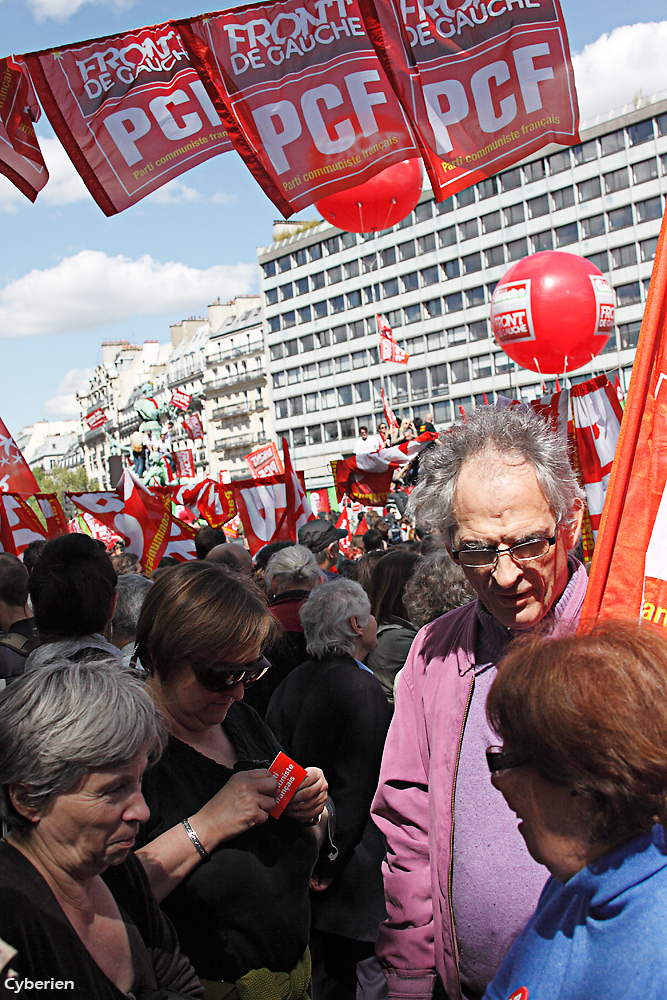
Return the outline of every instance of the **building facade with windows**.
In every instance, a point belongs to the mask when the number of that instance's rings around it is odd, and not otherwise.
[[[323,223],[258,250],[266,327],[268,366],[277,438],[287,437],[298,467],[304,469],[309,489],[330,484],[329,461],[350,453],[360,424],[374,430],[382,416],[382,385],[397,416],[421,417],[430,410],[439,429],[449,424],[463,412],[503,394],[530,400],[543,394],[541,376],[517,367],[497,345],[490,328],[490,302],[495,285],[513,263],[530,253],[554,249],[583,255],[599,267],[616,291],[616,328],[602,354],[570,377],[574,383],[605,371],[627,388],[663,212],[667,187],[667,100],[653,101],[584,124],[580,145],[570,148],[550,147],[512,169],[473,186],[440,204],[426,191],[412,214],[393,229],[375,234],[350,234]],[[380,362],[375,314],[386,315],[397,341],[410,355],[407,366]],[[556,388],[553,375],[544,382],[549,392]]]

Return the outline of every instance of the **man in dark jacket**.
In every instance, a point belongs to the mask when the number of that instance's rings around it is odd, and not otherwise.
[[[0,639],[0,682],[23,673],[28,653],[37,646],[37,630],[34,619],[27,609],[29,572],[20,559],[8,553],[0,553],[0,629],[3,633]]]

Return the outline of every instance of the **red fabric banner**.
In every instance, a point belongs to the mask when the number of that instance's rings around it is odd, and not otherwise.
[[[386,397],[384,388],[382,386],[381,393],[383,408],[388,427],[390,439],[398,434],[399,430],[399,422]]]
[[[394,338],[393,331],[387,320],[384,316],[377,314],[376,317],[378,329],[380,336],[380,358],[382,361],[391,362],[402,364],[407,364],[409,356],[404,349],[398,346]]]
[[[183,418],[183,424],[189,437],[194,440],[200,438],[204,439],[204,432],[201,419],[198,413],[195,413]]]
[[[270,542],[285,540],[295,541],[295,537],[290,529],[287,513],[287,488],[284,476],[272,476],[260,480],[256,479],[235,481],[232,485],[237,510],[242,522],[251,555]]]
[[[366,181],[389,165],[419,155],[404,115],[364,28],[357,0],[318,1],[308,10],[300,0],[281,0],[277,2],[253,4],[178,22],[185,44],[203,79],[208,80],[209,92],[237,150],[268,196],[286,217],[331,194]]]
[[[192,399],[192,395],[187,393],[183,390],[178,388],[174,390],[173,389],[170,404],[176,408],[185,411],[189,408],[190,403]]]
[[[105,214],[110,216],[127,208],[184,171],[232,147],[220,119],[184,49],[177,30],[168,23],[25,55],[32,80],[47,117],[87,187]]]
[[[581,620],[599,616],[626,616],[640,621],[642,625],[665,628],[667,621],[667,361],[667,220],[665,216],[662,223],[627,399],[604,507]]]
[[[253,478],[265,478],[266,476],[283,475],[285,471],[278,451],[274,441],[268,444],[263,446],[244,456],[244,460],[249,467]]]
[[[519,3],[494,0],[480,5],[477,0],[443,4],[406,3],[402,0],[359,0],[364,21],[380,58],[416,134],[436,198],[440,201],[480,180],[500,172],[550,142],[569,144],[578,142],[578,106],[564,20],[557,0]]]
[[[0,550],[20,557],[30,542],[46,539],[46,532],[39,519],[24,499],[20,495],[11,493],[1,493],[0,498]]]
[[[190,478],[195,477],[195,469],[194,456],[191,449],[183,449],[172,453],[176,468],[176,476],[181,477]]]
[[[38,120],[40,110],[27,75],[20,61],[9,57],[0,59],[0,171],[28,198],[34,202],[38,193],[46,183],[49,175],[42,156],[32,122]]]
[[[291,536],[295,541],[298,537],[298,531],[304,524],[316,517],[309,503],[302,474],[296,472],[292,463],[287,438],[282,438],[283,454],[287,492],[287,504],[288,520]]]
[[[89,430],[92,430],[104,425],[109,420],[103,408],[96,408],[88,413],[84,418]]]
[[[34,497],[46,522],[46,535],[49,540],[63,534],[67,534],[69,530],[67,520],[57,495],[56,493],[37,493]]]
[[[25,493],[30,495],[39,492],[39,486],[33,474],[27,464],[21,452],[1,419],[0,422],[0,493],[7,492]]]

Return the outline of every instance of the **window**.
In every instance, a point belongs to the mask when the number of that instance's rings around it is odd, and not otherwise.
[[[347,406],[352,405],[352,386],[349,385],[338,387],[338,400],[339,406]]]
[[[435,403],[433,409],[434,419],[437,425],[442,425],[451,421],[451,404],[447,401],[440,401]]]
[[[332,343],[335,344],[341,343],[347,341],[347,330],[344,324],[339,326],[335,327],[331,329]]]
[[[500,175],[501,190],[505,192],[517,189],[521,186],[521,173],[519,168],[515,168]]]
[[[348,232],[344,232],[340,238],[342,242],[343,249],[348,249],[356,246],[357,242],[357,238],[355,233]]]
[[[421,319],[421,305],[417,303],[412,305],[405,307],[404,311],[406,324],[417,322]]]
[[[275,404],[276,419],[283,419],[287,418],[288,412],[288,407],[287,400],[277,400]]]
[[[356,433],[355,430],[355,423],[354,418],[340,420],[340,427],[341,437],[344,439],[354,438]]]
[[[431,233],[417,238],[417,253],[422,254],[436,250],[435,249],[435,234]]]
[[[300,323],[305,323],[310,322],[312,317],[311,305],[297,309],[298,321]]]
[[[616,268],[628,266],[635,266],[637,262],[636,250],[635,243],[620,247],[612,248],[611,253],[612,268]]]
[[[303,400],[302,396],[292,397],[289,401],[290,407],[290,416],[298,416],[303,414]]]
[[[345,305],[344,298],[343,294],[335,297],[330,300],[332,314],[336,314],[344,311]]]
[[[603,235],[605,231],[604,219],[604,215],[600,214],[581,220],[582,234],[582,238],[587,239],[598,236]]]
[[[283,329],[292,328],[296,323],[295,313],[293,310],[283,314]]]
[[[484,320],[474,322],[469,325],[469,333],[471,342],[487,339],[488,335],[487,321]]]
[[[415,243],[413,239],[404,243],[398,245],[399,259],[403,261],[414,258],[416,254]]]
[[[465,325],[460,325],[447,330],[447,336],[448,346],[453,346],[467,342],[467,333]]]
[[[498,186],[497,179],[495,176],[479,182],[477,185],[478,194],[480,199],[487,198],[492,196],[498,193]]]
[[[544,160],[541,159],[525,165],[523,166],[524,176],[526,183],[537,181],[543,179],[545,176],[545,165]]]
[[[331,359],[328,359],[324,361],[319,363],[319,374],[320,378],[327,377],[333,374],[333,363]]]
[[[440,230],[438,233],[440,247],[448,247],[456,244],[456,236],[455,227],[451,227]]]
[[[418,272],[411,272],[402,276],[401,279],[403,286],[403,290],[406,292],[414,290],[419,287],[418,276]]]
[[[482,229],[482,233],[487,234],[499,230],[501,226],[501,221],[500,212],[495,212],[489,213],[481,217]]]
[[[462,257],[463,274],[469,274],[482,269],[482,266],[480,253],[479,252]]]
[[[270,349],[270,355],[271,361],[274,361],[282,359],[284,355],[283,346],[282,342],[279,344],[273,345]]]
[[[310,260],[313,261],[318,260],[322,258],[322,243],[318,243],[313,245],[309,248],[309,252]]]
[[[475,203],[475,190],[474,186],[471,186],[457,193],[456,198],[457,208],[463,208]]]
[[[336,373],[346,372],[350,370],[351,364],[349,355],[346,354],[341,356],[336,357],[334,360],[335,369]]]
[[[396,227],[397,230],[402,230],[408,228],[413,224],[412,221],[413,218],[412,213],[409,213]]]
[[[324,247],[328,255],[336,254],[340,249],[340,241],[338,236],[335,236],[325,241],[324,242]]]
[[[334,441],[338,440],[338,426],[336,421],[331,421],[333,422],[325,423],[323,426],[325,441]]]
[[[334,388],[321,390],[321,404],[323,409],[333,408],[336,404],[336,393]]]
[[[360,266],[358,260],[348,261],[344,266],[344,272],[345,278],[352,278],[358,276],[360,272]]]
[[[629,187],[629,180],[627,166],[623,168],[604,174],[605,191],[606,195]]]
[[[320,302],[316,302],[313,307],[314,315],[315,319],[321,319],[326,317],[328,309],[328,304],[326,300]]]
[[[351,292],[347,293],[346,297],[347,303],[347,308],[352,309],[357,307],[361,305],[361,290],[356,290]]]
[[[278,388],[284,386],[286,383],[286,373],[283,371],[274,373],[272,377],[273,381],[273,387]]]
[[[382,283],[383,298],[387,298],[398,295],[398,278],[394,278]]]
[[[591,161],[596,159],[597,155],[597,146],[595,138],[594,139],[573,148],[575,164],[580,164]]]
[[[300,384],[300,369],[298,367],[287,370],[287,385]]]
[[[350,339],[357,339],[365,335],[364,320],[358,320],[348,324],[349,332]]]
[[[471,370],[473,379],[481,378],[489,376],[492,374],[492,363],[491,356],[487,354],[477,357],[473,357],[471,360]]]
[[[309,427],[307,430],[309,443],[314,445],[317,444],[321,444],[322,440],[322,429],[320,424]]]
[[[523,237],[519,239],[507,243],[508,262],[517,261],[528,254],[527,238]]]
[[[553,205],[555,211],[574,206],[574,190],[572,186],[569,186],[564,188],[553,191],[551,194]]]
[[[649,261],[654,259],[657,246],[657,237],[654,237],[640,242],[639,246],[640,250],[640,258],[642,262]]]
[[[521,203],[507,207],[504,211],[505,225],[508,226],[519,224],[525,221],[524,205]]]
[[[468,308],[472,308],[476,306],[483,305],[485,300],[484,291],[484,286],[478,286],[474,288],[466,290],[465,294],[466,306]]]
[[[435,298],[426,301],[423,303],[425,315],[425,318],[433,318],[442,315],[442,298]]]
[[[636,203],[637,219],[638,223],[662,218],[662,206],[660,196],[652,199],[647,200]]]
[[[528,205],[529,217],[532,219],[548,214],[549,208],[548,195],[541,195],[541,196],[528,200],[527,205]]]
[[[372,286],[368,286],[363,289],[364,303],[369,304],[380,300],[380,285],[377,284]]]
[[[305,406],[306,412],[318,412],[318,392],[313,392],[305,395]]]
[[[273,305],[277,304],[278,300],[278,288],[267,289],[266,294],[267,302],[269,305]]]
[[[377,333],[377,323],[376,316],[374,315],[366,318],[367,333],[370,335]]]
[[[630,205],[609,212],[608,217],[609,227],[612,232],[628,226],[632,226],[632,212]]]
[[[460,276],[460,264],[458,258],[445,262],[444,266],[445,276],[450,279]]]
[[[307,253],[305,249],[300,249],[294,254],[294,258],[295,266],[301,266],[307,264]]]
[[[293,447],[297,447],[304,446],[306,442],[305,439],[305,428],[297,428],[292,431],[292,443]]]
[[[656,118],[656,123],[659,137],[667,134],[667,114],[662,114]]]
[[[561,247],[576,242],[578,238],[577,223],[574,222],[567,225],[555,228],[556,247]]]
[[[595,177],[577,184],[577,189],[578,201],[581,203],[601,196],[601,192],[600,177]]]
[[[628,136],[630,145],[638,145],[653,138],[654,132],[652,118],[632,125],[628,129]]]
[[[615,287],[616,296],[619,307],[639,303],[641,300],[640,287],[639,282],[634,282]]]
[[[405,373],[390,376],[392,395],[392,400],[395,402],[406,402],[408,393],[407,388],[407,374]]]
[[[291,259],[290,254],[282,257],[278,258],[277,262],[278,272],[283,273],[287,271],[291,268]]]
[[[396,261],[396,248],[392,246],[380,251],[381,265],[385,267],[395,263]]]
[[[444,201],[437,204],[437,211],[439,215],[447,214],[453,210],[453,198],[449,197]]]
[[[315,345],[314,342],[314,338],[312,334],[309,334],[300,338],[301,352],[308,352],[313,350]]]
[[[311,276],[311,282],[313,290],[318,290],[324,287],[325,283],[325,277],[324,272],[317,272]]]
[[[485,256],[486,266],[488,268],[499,265],[504,264],[504,249],[502,245],[489,248],[484,252]]]
[[[425,349],[424,340],[423,335],[409,339],[406,343],[406,349],[409,354],[412,355],[423,353]]]
[[[296,339],[292,339],[284,342],[285,357],[295,357],[298,353],[298,344]]]
[[[387,317],[388,322],[392,329],[396,327],[402,326],[402,313],[400,309],[396,309],[388,312]]]
[[[601,137],[601,147],[603,156],[609,155],[625,148],[624,137],[623,129]]]
[[[342,279],[342,270],[340,266],[336,266],[327,270],[327,276],[328,284],[331,285],[340,282]]]
[[[420,274],[421,274],[422,285],[427,286],[438,282],[439,278],[437,264],[421,270]]]
[[[477,218],[472,219],[464,222],[459,225],[460,236],[461,240],[465,240],[477,237],[479,234],[479,227]]]
[[[296,294],[299,295],[306,294],[308,291],[308,277],[304,278],[301,278],[295,281],[294,286],[295,286]]]
[[[264,277],[269,278],[275,276],[276,272],[276,266],[275,261],[270,261],[263,264]]]
[[[632,165],[633,184],[639,184],[657,178],[658,174],[656,158],[651,158]]]
[[[316,331],[315,335],[317,342],[317,347],[325,347],[329,346],[330,342],[330,332],[331,331],[327,330]]]
[[[302,376],[304,381],[316,379],[317,375],[317,369],[315,363],[311,363],[303,366],[302,372]]]
[[[432,218],[432,214],[433,204],[432,200],[428,200],[418,205],[417,205],[414,211],[415,216],[415,220],[417,223],[426,221]]]
[[[588,255],[587,258],[594,266],[604,273],[609,270],[608,254],[606,250],[595,254]]]
[[[633,348],[637,346],[640,329],[641,325],[641,321],[634,321],[634,322],[619,325],[620,346],[622,350]]]
[[[370,402],[370,385],[368,381],[362,381],[364,382],[355,383],[354,387],[356,402]]]
[[[533,252],[538,252],[553,249],[553,236],[552,231],[548,230],[540,233],[534,234],[531,238],[533,248]]]
[[[455,383],[469,380],[468,359],[466,358],[457,361],[451,362],[450,367],[450,375],[452,383]]]
[[[428,386],[427,373],[426,369],[410,372],[411,390],[412,398],[417,399],[426,397],[428,394]]]
[[[363,274],[369,273],[377,269],[377,256],[375,253],[368,255],[361,258],[361,269]]]
[[[444,301],[446,314],[463,309],[462,308],[462,292],[458,292],[444,297]]]
[[[569,149],[566,149],[553,154],[548,158],[549,170],[550,175],[554,175],[567,169],[570,167],[570,154]]]
[[[430,352],[438,349],[447,345],[446,332],[441,330],[427,334],[427,350]]]

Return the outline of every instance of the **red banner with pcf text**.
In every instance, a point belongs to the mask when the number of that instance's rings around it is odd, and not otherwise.
[[[0,171],[32,202],[46,183],[49,177],[32,123],[38,119],[40,111],[27,75],[24,71],[20,62],[10,58],[0,59]]]
[[[232,148],[225,129],[183,47],[177,30],[168,23],[50,50],[32,53],[25,57],[36,90],[49,121],[97,203],[107,216],[124,210],[175,177],[207,159]]]
[[[492,0],[480,4],[476,0],[430,5],[402,0],[359,0],[368,32],[415,132],[438,202],[480,180],[498,173],[550,142],[569,144],[578,142],[578,106],[565,26],[558,0]]]
[[[182,449],[184,450],[174,451],[172,455],[176,465],[176,476],[190,478],[195,477],[195,469],[194,456],[191,449]]]
[[[236,147],[256,179],[277,207],[287,216],[329,195],[366,181],[387,166],[418,154],[404,115],[364,28],[357,0],[318,0],[307,6],[300,0],[283,0],[277,3],[258,3],[178,23],[182,37],[203,79],[209,80],[209,91]]]

